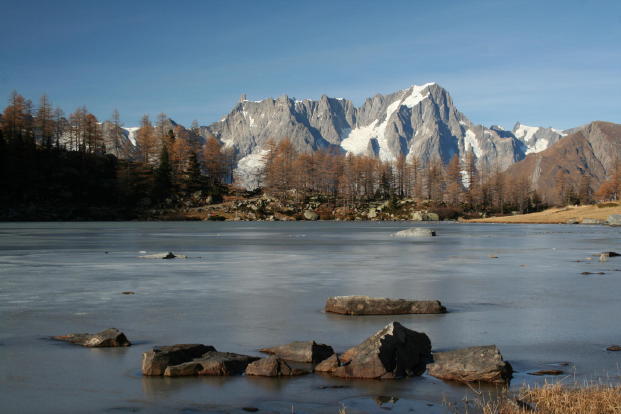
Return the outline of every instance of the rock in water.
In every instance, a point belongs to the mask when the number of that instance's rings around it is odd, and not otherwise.
[[[621,214],[616,214],[608,216],[607,220],[607,224],[611,226],[621,226]]]
[[[183,376],[222,376],[239,375],[243,374],[246,368],[251,363],[261,358],[246,355],[242,355],[233,353],[210,351],[191,361],[176,365],[170,365],[165,369],[164,376],[174,377]]]
[[[274,377],[285,376],[294,376],[307,374],[308,372],[303,370],[291,368],[284,360],[275,356],[272,356],[260,359],[251,363],[245,368],[245,375]]]
[[[323,344],[318,344],[314,341],[295,341],[289,344],[273,347],[260,349],[261,352],[272,354],[284,359],[297,362],[318,363],[324,360],[334,354],[333,347]]]
[[[131,345],[130,341],[127,338],[124,333],[115,328],[110,328],[95,334],[81,333],[76,333],[65,335],[51,337],[54,339],[88,347],[126,347]]]
[[[410,314],[437,314],[446,312],[446,308],[437,300],[413,300],[382,298],[374,298],[367,296],[337,296],[328,298],[325,305],[325,311],[327,312],[350,315],[387,315]]]
[[[333,354],[333,355],[323,361],[315,366],[314,369],[315,372],[324,372],[331,373],[337,369],[340,365],[340,361],[337,354]]]
[[[393,237],[404,238],[430,237],[436,236],[436,231],[426,228],[414,227],[408,229],[397,232],[393,234]]]
[[[413,331],[404,327],[399,322],[392,322],[385,327],[358,345],[346,351],[340,358],[343,365],[333,370],[332,375],[339,377],[346,378],[391,379],[422,374],[425,369],[425,364],[431,359],[431,343],[426,334]]]
[[[168,252],[162,259],[173,259],[177,257],[171,252]]]
[[[168,366],[178,365],[192,360],[199,357],[208,352],[217,350],[213,346],[198,344],[175,344],[177,345],[156,347],[151,351],[143,353],[142,366],[142,374],[148,376],[162,376]]]
[[[512,377],[512,368],[510,364],[504,361],[501,354],[495,345],[466,348],[452,351],[435,353],[433,356],[434,362],[427,366],[429,374],[440,379],[467,382],[479,381],[484,382],[505,382]]]

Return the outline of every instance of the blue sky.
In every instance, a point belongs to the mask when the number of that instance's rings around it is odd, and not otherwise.
[[[36,102],[43,92],[68,113],[83,104],[103,120],[117,107],[126,126],[136,125],[142,115],[163,112],[185,125],[196,119],[203,125],[216,121],[229,111],[243,93],[256,100],[286,94],[300,98],[317,98],[323,95],[350,98],[359,106],[366,97],[432,81],[448,89],[459,109],[474,122],[510,127],[518,120],[526,124],[568,128],[598,119],[621,123],[621,2],[613,1],[285,1],[27,1],[2,0],[0,28],[0,98],[6,99],[14,89]]]

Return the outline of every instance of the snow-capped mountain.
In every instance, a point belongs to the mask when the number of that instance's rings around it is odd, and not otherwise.
[[[349,153],[376,156],[383,160],[395,160],[401,153],[410,158],[417,157],[423,165],[436,157],[447,163],[455,154],[464,159],[469,150],[475,154],[479,166],[489,167],[498,164],[504,168],[524,158],[527,147],[509,131],[490,128],[474,124],[457,109],[447,91],[433,82],[422,85],[417,85],[386,95],[378,94],[366,100],[361,107],[356,107],[350,100],[323,96],[318,101],[308,100],[296,100],[285,95],[275,99],[270,98],[259,101],[240,100],[234,107],[231,112],[219,121],[202,129],[202,135],[212,134],[227,146],[234,147],[237,152],[240,166],[256,164],[258,154],[268,140],[290,139],[298,151],[308,152],[327,147],[337,147]]]
[[[535,127],[521,124],[520,122],[517,122],[512,131],[515,137],[521,141],[526,147],[526,154],[541,152],[555,143],[561,138],[567,135],[566,131],[561,131],[553,128]]]

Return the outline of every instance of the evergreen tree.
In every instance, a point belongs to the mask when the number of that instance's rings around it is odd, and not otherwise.
[[[157,201],[161,201],[170,196],[172,191],[172,168],[170,162],[168,150],[166,146],[163,145],[160,156],[160,162],[158,167],[155,171],[153,194],[154,199]]]

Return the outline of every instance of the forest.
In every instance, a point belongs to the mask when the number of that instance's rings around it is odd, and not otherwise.
[[[222,145],[214,136],[201,136],[197,121],[188,129],[171,121],[165,114],[159,114],[154,123],[146,114],[141,120],[132,144],[123,128],[118,111],[114,110],[109,119],[101,121],[83,106],[66,116],[62,109],[53,107],[47,96],[42,96],[37,105],[14,91],[0,119],[0,220],[32,220],[91,219],[112,220],[143,218],[148,210],[158,207],[173,209],[217,203],[227,196],[250,197],[263,193],[291,203],[303,203],[314,196],[332,207],[351,206],[372,201],[410,199],[453,211],[455,216],[538,211],[550,205],[588,204],[596,200],[616,199],[621,187],[621,167],[594,193],[587,175],[578,182],[571,182],[560,175],[551,194],[536,194],[527,180],[511,177],[499,167],[478,169],[475,156],[471,151],[461,160],[455,155],[446,165],[439,158],[424,165],[415,158],[402,156],[391,163],[367,156],[354,156],[333,148],[326,148],[310,153],[299,153],[287,138],[270,140],[263,149],[263,166],[255,177],[258,188],[252,191],[242,188],[234,169],[237,160],[235,150]]]

